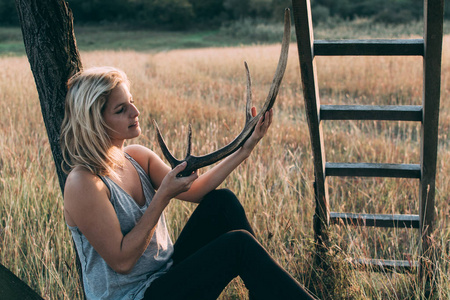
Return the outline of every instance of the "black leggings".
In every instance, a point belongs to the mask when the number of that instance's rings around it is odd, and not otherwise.
[[[184,299],[217,299],[223,290],[233,278],[240,276],[251,294],[250,298],[259,300],[266,299],[313,299],[294,278],[289,275],[281,266],[274,261],[259,242],[255,239],[253,231],[247,219],[243,208],[236,196],[229,190],[223,189],[210,192],[198,206],[182,231],[174,246],[174,252],[173,256],[174,264],[168,272],[154,281],[146,291],[144,299],[159,300]]]

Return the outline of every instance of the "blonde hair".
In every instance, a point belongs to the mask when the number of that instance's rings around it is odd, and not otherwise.
[[[115,175],[115,168],[123,165],[124,158],[124,154],[112,145],[110,138],[106,131],[108,127],[103,119],[102,112],[112,90],[121,83],[125,83],[129,88],[130,84],[125,73],[118,69],[111,67],[94,67],[79,72],[69,79],[67,84],[68,90],[65,103],[65,115],[61,129],[60,142],[64,161],[63,164],[63,170],[67,173],[77,166],[82,166],[89,170],[94,174],[103,176],[108,175]]]

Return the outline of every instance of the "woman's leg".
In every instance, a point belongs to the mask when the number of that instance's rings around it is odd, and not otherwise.
[[[173,267],[165,274],[154,281],[146,292],[144,299],[158,300],[163,299],[183,299],[209,300],[216,299],[231,280],[237,276],[241,277],[247,287],[255,298],[260,300],[269,299],[281,299],[285,300],[296,299],[313,299],[281,266],[277,264],[249,232],[242,230],[237,230],[222,235]]]
[[[230,231],[243,229],[255,235],[247,219],[244,209],[234,193],[227,189],[218,189],[207,194],[195,210],[180,234],[174,246],[174,250],[173,259],[175,264],[179,263],[202,247],[223,234]]]

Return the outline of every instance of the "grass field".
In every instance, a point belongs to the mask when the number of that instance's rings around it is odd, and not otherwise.
[[[273,24],[261,21],[244,20],[222,26],[223,27],[206,30],[174,31],[161,31],[146,29],[140,29],[125,27],[114,24],[99,26],[80,25],[75,27],[75,32],[79,49],[83,51],[106,50],[120,50],[124,51],[131,50],[141,52],[158,52],[176,49],[215,47],[226,47],[259,44],[271,44],[279,42],[283,29],[282,24]],[[423,28],[423,23],[419,21],[403,25],[388,26],[380,24],[375,24],[369,19],[357,19],[351,22],[347,22],[340,20],[332,19],[326,23],[316,25],[314,31],[316,39],[355,38],[384,38],[414,36],[422,36]],[[0,55],[5,56],[25,55],[21,31],[19,27],[0,27]],[[444,32],[450,33],[450,21],[445,20],[444,25]],[[292,40],[295,41],[295,34],[292,30]]]
[[[296,46],[292,43],[288,65],[275,108],[275,121],[269,133],[249,159],[232,174],[223,185],[236,193],[243,203],[258,239],[281,265],[318,296],[325,299],[421,299],[421,288],[415,274],[383,274],[350,270],[346,262],[353,257],[373,257],[417,260],[419,234],[414,230],[357,228],[341,226],[331,227],[331,249],[326,253],[330,268],[326,270],[315,267],[312,223],[314,203],[312,154],[303,103]],[[38,98],[27,58],[16,54],[0,58],[0,262],[21,278],[46,299],[76,299],[81,298],[70,235],[63,220],[62,199],[48,142],[40,111]],[[184,148],[188,123],[193,125],[193,154],[203,154],[221,147],[240,132],[244,119],[245,75],[243,61],[247,61],[252,73],[255,104],[258,108],[264,100],[274,74],[280,45],[249,45],[243,46],[145,52],[135,51],[82,50],[81,57],[85,67],[96,65],[114,65],[126,71],[132,82],[132,93],[141,112],[142,137],[130,142],[144,144],[159,153],[151,120],[157,120],[171,149],[181,158]],[[328,104],[420,104],[422,95],[422,62],[420,58],[319,58],[317,62],[322,102]],[[326,122],[324,128],[328,161],[411,163],[419,163],[420,127],[408,122]],[[444,39],[436,204],[436,223],[433,239],[436,250],[436,299],[450,299],[450,188],[448,178],[450,171],[450,36]],[[331,211],[382,213],[418,213],[418,182],[414,180],[386,179],[348,179],[330,180]],[[166,211],[173,240],[178,234],[195,206],[173,201]],[[246,299],[246,290],[240,280],[234,280],[222,294],[221,299]]]

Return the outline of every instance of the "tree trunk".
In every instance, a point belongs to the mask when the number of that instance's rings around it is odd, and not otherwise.
[[[10,271],[0,264],[0,291],[1,299],[8,300],[18,299],[25,300],[42,300],[42,298],[34,291]]]
[[[62,169],[61,164],[63,160],[59,142],[60,129],[64,115],[65,98],[67,91],[66,83],[69,77],[80,70],[82,66],[73,30],[73,18],[72,13],[65,2],[60,0],[15,0],[21,26],[25,48],[38,91],[41,109],[56,167],[60,188],[63,193],[66,176]],[[5,299],[42,299],[34,291],[7,269],[0,264],[0,295],[5,296]],[[77,256],[77,268],[79,268],[79,262]]]
[[[73,30],[73,18],[72,13],[64,1],[56,0],[16,0],[16,5],[21,25],[26,52],[35,81],[41,105],[41,109],[57,171],[61,191],[63,191],[66,175],[62,170],[61,164],[63,160],[59,142],[60,129],[64,115],[65,98],[67,91],[66,82],[69,77],[80,70],[82,66]]]

